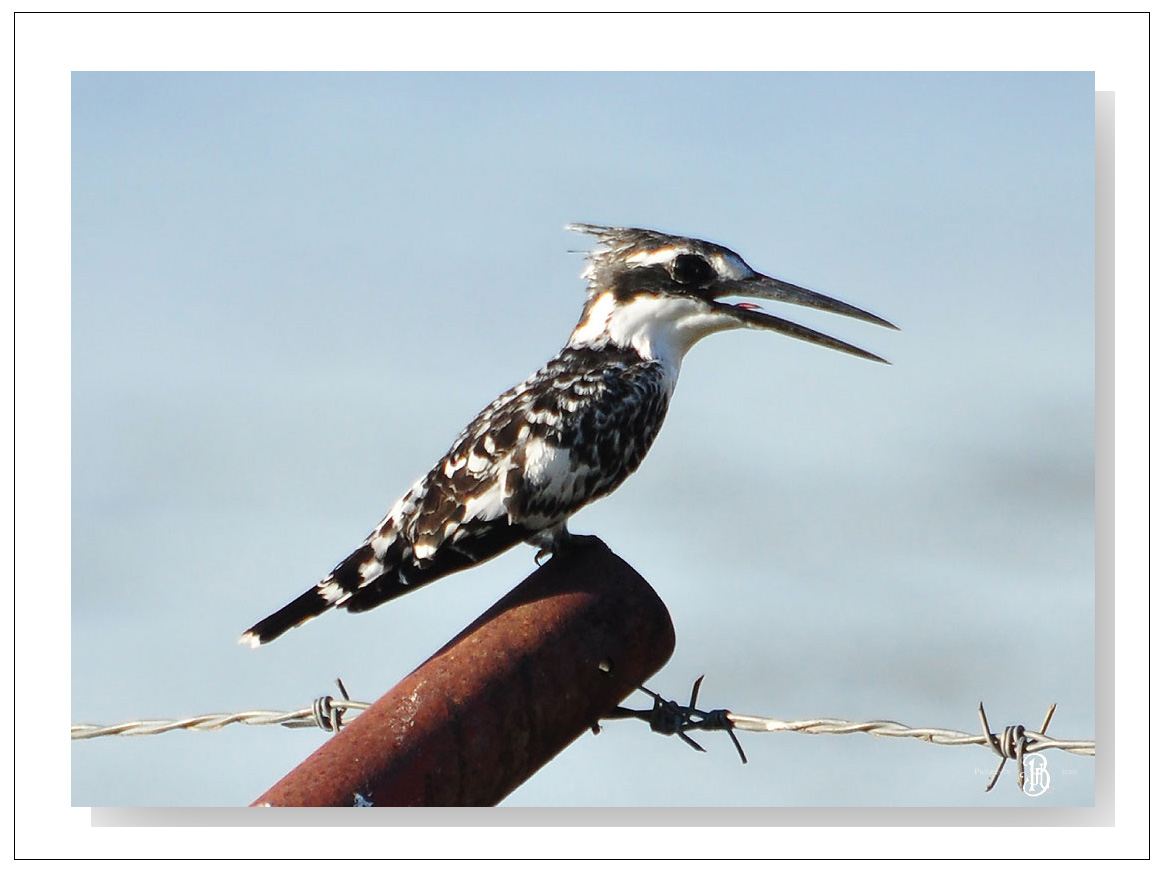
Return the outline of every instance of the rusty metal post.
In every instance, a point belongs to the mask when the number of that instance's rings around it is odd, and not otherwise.
[[[358,802],[380,806],[484,806],[498,803],[665,664],[674,649],[675,634],[666,608],[647,582],[596,538],[588,538],[551,559],[252,804],[259,806],[352,806]]]

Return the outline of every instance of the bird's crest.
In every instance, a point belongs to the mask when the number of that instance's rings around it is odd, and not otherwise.
[[[692,238],[670,235],[653,230],[631,227],[609,226],[586,223],[573,223],[566,226],[567,230],[595,236],[598,240],[595,246],[586,253],[585,265],[581,276],[588,281],[588,293],[592,294],[608,285],[615,273],[627,267],[630,260],[643,252],[646,256],[662,251],[673,253],[685,251],[699,252],[710,248],[732,253],[718,245]]]

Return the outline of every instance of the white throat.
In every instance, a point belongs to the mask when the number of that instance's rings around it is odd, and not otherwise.
[[[610,343],[635,350],[644,359],[661,361],[669,368],[674,380],[684,356],[697,341],[712,333],[742,326],[731,315],[715,311],[705,302],[694,298],[643,293],[626,302],[618,302],[612,293],[606,292],[591,302],[583,318],[572,334],[568,344],[572,346],[593,346],[599,343]]]

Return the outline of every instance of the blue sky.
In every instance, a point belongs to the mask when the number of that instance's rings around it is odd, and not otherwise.
[[[525,547],[365,615],[330,614],[254,653],[234,644],[239,631],[311,585],[343,557],[486,402],[536,369],[563,344],[583,304],[581,238],[562,229],[570,221],[641,225],[714,240],[734,248],[756,269],[851,302],[898,323],[901,333],[791,308],[780,312],[888,357],[888,368],[766,333],[730,333],[701,342],[687,358],[666,425],[640,473],[573,520],[573,530],[600,535],[655,586],[672,612],[679,640],[672,662],[648,684],[679,700],[703,672],[705,705],[788,719],[829,716],[974,730],[979,700],[998,723],[1038,724],[1050,701],[1059,703],[1051,734],[1094,737],[1094,519],[1093,74],[75,74],[72,78],[72,718],[94,722],[306,704],[341,675],[356,698],[374,699],[533,569]],[[751,763],[740,767],[728,740],[706,739],[707,755],[637,727],[609,722],[600,736],[584,736],[508,800],[508,805],[1092,805],[1093,760],[1053,753],[1054,790],[1030,800],[1009,784],[983,795],[991,754],[906,741],[742,735]],[[235,728],[220,733],[73,744],[73,805],[229,805],[249,802],[323,741],[317,732]]]

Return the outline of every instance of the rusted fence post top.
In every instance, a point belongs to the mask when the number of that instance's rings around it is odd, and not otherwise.
[[[663,666],[673,651],[676,637],[666,607],[644,579],[597,538],[581,536],[526,579],[254,803],[273,806],[432,805],[471,806],[496,804]]]

